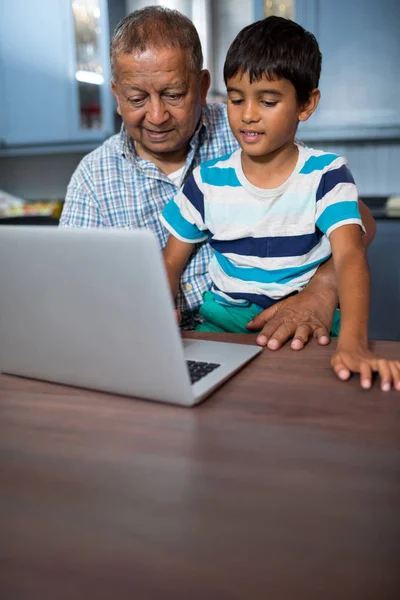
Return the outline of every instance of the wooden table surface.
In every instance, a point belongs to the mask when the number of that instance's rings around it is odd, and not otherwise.
[[[137,600],[237,600],[247,599],[290,600],[387,600],[400,598],[400,393],[382,393],[376,383],[371,391],[363,391],[355,378],[346,384],[335,379],[328,364],[333,345],[321,349],[313,341],[303,352],[294,352],[288,347],[276,352],[265,351],[197,408],[187,409],[0,375],[0,600],[42,600],[130,598]],[[389,357],[400,357],[400,343],[376,342],[376,348]],[[205,338],[254,342],[254,336],[201,335]]]

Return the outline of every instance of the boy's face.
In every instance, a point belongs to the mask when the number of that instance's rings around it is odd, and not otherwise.
[[[298,103],[295,88],[289,80],[283,78],[272,81],[263,76],[262,80],[250,82],[248,73],[239,72],[227,81],[229,123],[233,133],[244,153],[251,157],[259,157],[266,156],[293,143],[299,120],[306,120],[310,115],[312,111],[306,115],[303,108]]]

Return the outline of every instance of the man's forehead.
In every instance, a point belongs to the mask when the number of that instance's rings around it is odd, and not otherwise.
[[[120,54],[115,61],[115,73],[121,85],[132,88],[140,88],[149,84],[162,88],[166,86],[171,87],[186,87],[191,77],[191,73],[186,53],[179,49],[168,49],[170,48],[156,49],[152,48],[141,52],[135,52]]]
[[[137,73],[139,72],[123,75],[118,77],[120,85],[127,90],[144,90],[150,87],[160,91],[167,89],[183,89],[187,87],[189,83],[188,78],[183,78],[181,73],[177,73],[172,71],[170,72],[150,75],[146,73]]]
[[[150,75],[155,74],[186,80],[190,73],[190,62],[188,53],[179,48],[170,48],[149,48],[143,51],[135,50],[129,53],[122,53],[117,56],[115,62],[115,67],[119,75],[133,73],[141,75],[146,74]]]

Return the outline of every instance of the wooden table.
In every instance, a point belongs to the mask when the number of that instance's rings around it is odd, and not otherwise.
[[[329,358],[333,345],[322,349],[313,342],[302,352],[294,352],[288,347],[276,353],[265,351],[202,405],[190,410],[7,376],[0,376],[0,600],[50,599],[219,600],[259,599],[278,600],[387,600],[400,598],[400,393],[361,390],[356,379],[346,383],[338,382],[330,371]],[[400,343],[382,342],[375,346],[389,357],[400,357]],[[202,335],[214,339],[232,339],[243,342],[244,336]]]

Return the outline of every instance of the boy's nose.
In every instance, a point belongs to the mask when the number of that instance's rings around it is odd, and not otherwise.
[[[257,108],[254,104],[249,102],[244,105],[242,115],[242,120],[244,123],[248,123],[253,122],[259,120],[259,118]]]

